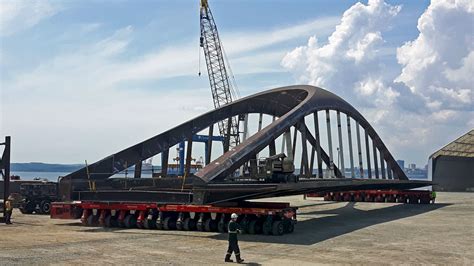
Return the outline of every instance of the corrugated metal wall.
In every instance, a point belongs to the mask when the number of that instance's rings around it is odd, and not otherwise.
[[[440,156],[433,160],[432,171],[433,182],[438,184],[433,187],[437,191],[450,191],[457,192],[474,191],[474,158],[469,157]]]

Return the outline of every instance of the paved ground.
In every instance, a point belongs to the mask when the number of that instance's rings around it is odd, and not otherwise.
[[[437,205],[409,205],[378,203],[333,203],[314,199],[304,200],[300,197],[279,198],[278,201],[290,201],[293,205],[300,206],[299,221],[293,234],[281,236],[266,236],[240,235],[240,243],[243,256],[248,263],[256,265],[362,264],[415,264],[474,265],[474,193],[438,193]],[[221,264],[226,250],[226,235],[215,233],[168,231],[153,231],[133,229],[110,229],[83,227],[76,222],[50,219],[46,216],[34,215],[23,215],[15,210],[13,221],[13,226],[0,225],[0,265],[23,264],[168,264],[208,265]]]

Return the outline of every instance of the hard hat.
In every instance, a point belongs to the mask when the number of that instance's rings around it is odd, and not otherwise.
[[[231,216],[232,219],[237,219],[238,217],[239,216],[235,213],[232,213]]]

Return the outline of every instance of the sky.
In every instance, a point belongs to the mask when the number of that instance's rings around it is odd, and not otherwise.
[[[128,1],[94,0],[78,1],[21,1],[0,0],[0,136],[12,135],[12,162],[82,163],[85,159],[94,161],[162,132],[213,108],[202,52],[199,47],[199,1],[154,1],[148,0]],[[340,95],[360,111],[377,131],[395,158],[423,166],[429,155],[474,127],[474,4],[471,0],[421,1],[348,1],[278,0],[249,1],[210,0],[210,5],[241,96],[245,96],[275,87],[297,84],[309,84],[319,86]],[[204,75],[197,76],[200,68]]]

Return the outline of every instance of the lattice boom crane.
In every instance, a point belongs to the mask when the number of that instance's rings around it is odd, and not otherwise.
[[[207,0],[201,0],[200,13],[200,31],[201,29],[200,45],[203,49],[205,57],[212,95],[213,99],[214,107],[217,108],[229,103],[237,96],[230,81],[222,47],[222,46],[214,19]],[[230,147],[234,147],[238,145],[240,140],[239,133],[239,119],[236,117],[231,117],[224,121],[218,122],[219,131],[220,135],[224,137],[224,150],[227,151]]]

